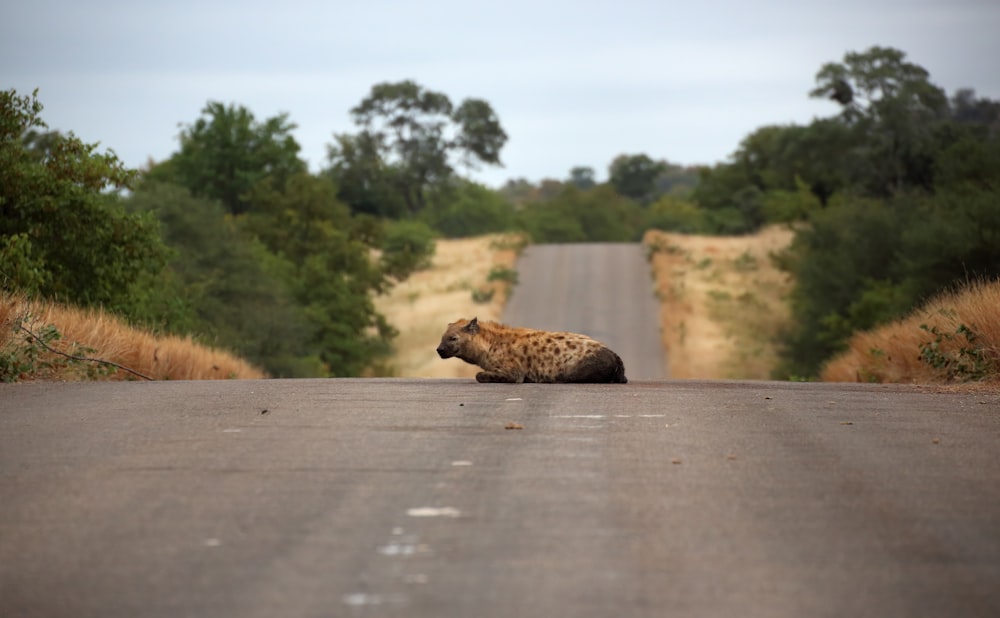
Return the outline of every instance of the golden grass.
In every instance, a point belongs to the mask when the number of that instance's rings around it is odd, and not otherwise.
[[[80,355],[80,347],[90,349],[82,355],[120,364],[146,376],[159,380],[242,379],[267,377],[262,371],[230,353],[198,344],[189,337],[157,336],[129,326],[111,314],[98,310],[84,310],[47,302],[30,301],[3,291],[0,295],[0,353],[12,353],[15,348],[40,347],[30,341],[31,336],[16,327],[19,321],[29,330],[39,335],[50,324],[59,332],[60,338],[49,343],[51,347],[65,353]],[[27,380],[77,380],[87,378],[86,368],[98,365],[86,362],[66,362],[62,356],[43,351],[35,370],[20,377]],[[111,380],[138,379],[125,371],[119,370],[99,378]],[[51,361],[51,369],[44,368]]]
[[[661,332],[668,355],[671,378],[730,379],[769,379],[777,362],[776,339],[779,330],[789,319],[786,297],[791,285],[790,278],[774,266],[770,256],[786,248],[795,233],[786,227],[771,226],[754,235],[728,237],[688,235],[649,230],[642,239],[649,253],[658,296],[661,303]]]
[[[375,306],[400,333],[394,342],[395,353],[388,361],[388,373],[397,377],[462,378],[473,377],[478,369],[457,359],[441,360],[435,351],[447,324],[461,318],[478,317],[482,320],[499,320],[507,297],[507,284],[502,281],[487,281],[490,271],[495,267],[513,269],[523,240],[514,235],[490,235],[466,239],[438,240],[431,268],[415,273],[392,289],[390,293],[376,298]],[[489,302],[476,302],[472,296],[475,290],[490,297]]]
[[[1000,384],[1000,281],[971,283],[956,291],[943,294],[908,316],[879,328],[855,334],[848,342],[848,349],[828,362],[821,371],[821,380],[839,382],[869,382],[939,384],[974,379],[993,384]],[[928,362],[921,359],[922,350],[937,339],[940,343]],[[976,336],[972,342],[959,330],[963,326]],[[963,370],[957,364],[962,362]]]

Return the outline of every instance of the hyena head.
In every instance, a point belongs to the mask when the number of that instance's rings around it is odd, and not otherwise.
[[[478,333],[480,329],[477,318],[474,317],[472,320],[460,319],[454,323],[450,323],[442,337],[440,345],[437,348],[437,352],[442,359],[445,359],[457,356],[462,359],[466,354],[471,339]]]

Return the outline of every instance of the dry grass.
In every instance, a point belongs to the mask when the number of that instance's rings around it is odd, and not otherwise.
[[[731,237],[695,236],[650,230],[643,239],[649,253],[658,295],[661,302],[661,332],[668,352],[671,378],[732,379],[769,379],[777,361],[775,341],[778,330],[790,319],[785,298],[790,287],[790,278],[774,266],[770,256],[788,246],[794,233],[786,227],[772,226],[755,235]]]
[[[488,281],[490,271],[495,267],[513,269],[524,240],[511,235],[490,235],[475,238],[438,241],[432,265],[429,269],[417,272],[393,288],[389,294],[375,299],[376,307],[400,333],[394,343],[396,352],[389,360],[388,374],[399,377],[460,378],[473,377],[478,369],[459,360],[440,360],[435,350],[448,323],[462,317],[469,318],[478,316],[482,320],[499,320],[507,297],[507,284],[502,281]],[[473,298],[474,291],[491,299],[487,302],[476,302]]]
[[[34,302],[5,292],[0,294],[0,354],[11,354],[15,349],[40,348],[27,333],[17,327],[19,323],[37,335],[51,324],[61,336],[48,344],[61,352],[79,355],[81,348],[87,349],[85,356],[117,363],[151,378],[177,380],[244,378],[264,378],[265,374],[245,361],[226,352],[201,345],[191,339],[171,336],[158,337],[127,325],[114,316],[100,310],[83,310],[46,302]],[[47,380],[75,380],[88,378],[87,369],[100,365],[87,362],[65,362],[64,357],[41,350],[41,355],[33,371],[21,376],[22,379]],[[119,369],[101,379],[118,380],[131,379],[136,377]]]
[[[849,349],[828,362],[820,374],[823,381],[834,381],[939,384],[971,380],[1000,385],[1000,281],[972,283],[957,291],[941,295],[905,318],[873,330],[855,334],[849,341]],[[965,334],[965,329],[974,334],[972,342]]]

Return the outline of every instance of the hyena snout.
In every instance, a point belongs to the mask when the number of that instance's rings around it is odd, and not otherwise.
[[[440,344],[436,350],[440,357],[440,358],[445,359],[452,357],[454,354],[453,350],[449,349],[449,347],[444,344]]]

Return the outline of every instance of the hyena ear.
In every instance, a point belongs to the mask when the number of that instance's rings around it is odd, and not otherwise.
[[[465,331],[472,334],[478,333],[479,329],[478,318],[474,317],[464,328]]]

